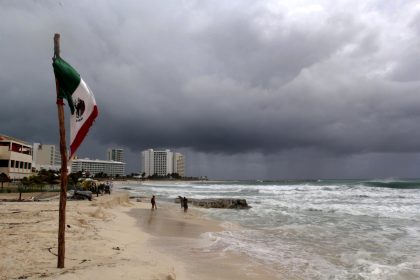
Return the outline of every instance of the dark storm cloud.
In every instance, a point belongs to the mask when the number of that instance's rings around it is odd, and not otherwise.
[[[56,110],[54,104],[54,85],[51,63],[53,33],[60,32],[62,36],[62,54],[82,75],[94,92],[100,109],[100,115],[81,151],[92,156],[109,146],[121,146],[136,154],[130,161],[136,162],[140,150],[152,147],[167,147],[183,150],[188,156],[192,171],[203,174],[206,166],[217,174],[217,162],[250,162],[244,170],[252,170],[251,176],[273,176],[298,169],[312,177],[332,169],[337,174],[351,174],[360,164],[360,156],[371,157],[373,163],[394,154],[396,161],[401,162],[400,153],[418,153],[420,149],[420,100],[418,90],[420,84],[419,67],[419,9],[414,2],[398,2],[398,14],[393,5],[377,1],[309,1],[305,4],[285,1],[279,3],[268,1],[231,1],[227,3],[211,1],[155,1],[151,2],[111,1],[12,1],[0,4],[0,84],[1,102],[0,106],[1,132],[33,141],[54,142],[57,137]],[[302,159],[309,155],[313,156],[314,161],[293,162],[294,158]],[[338,161],[342,163],[341,173],[332,163]],[[199,154],[213,158],[212,164]],[[231,169],[232,174],[242,173]]]

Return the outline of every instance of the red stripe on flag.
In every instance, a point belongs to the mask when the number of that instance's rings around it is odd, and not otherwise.
[[[78,132],[73,142],[71,143],[70,148],[70,155],[69,159],[71,159],[87,134],[94,121],[98,115],[98,110],[96,105],[95,105],[92,112],[88,118],[84,123]]]

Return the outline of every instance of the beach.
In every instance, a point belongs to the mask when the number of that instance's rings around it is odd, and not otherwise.
[[[414,280],[420,278],[420,234],[419,181],[378,181],[318,180],[314,181],[268,181],[184,182],[179,181],[115,182],[113,194],[95,197],[93,201],[67,201],[66,264],[64,269],[56,269],[56,260],[58,220],[58,197],[49,197],[45,194],[23,194],[24,202],[0,202],[0,279],[92,279],[98,277],[102,279],[221,279],[320,279],[367,279],[378,280],[389,279]],[[246,210],[189,208],[186,213],[173,199],[180,195],[195,199],[225,197],[246,199],[252,208]],[[156,194],[158,210],[151,211],[150,198]],[[12,199],[19,194],[2,194],[0,198]]]
[[[234,279],[239,277],[243,279],[268,279],[265,270],[258,271],[258,266],[249,269],[250,264],[246,259],[234,258],[228,254],[221,256],[200,250],[206,241],[199,236],[207,232],[213,232],[222,230],[218,222],[203,217],[192,208],[186,214],[177,205],[158,201],[158,209],[151,212],[149,199],[130,199],[126,192],[115,192],[111,195],[100,196],[92,201],[67,201],[66,222],[66,260],[64,269],[56,269],[58,217],[58,197],[51,197],[46,201],[24,202],[0,202],[0,279],[112,279]],[[3,194],[2,198],[10,199],[19,194]],[[34,199],[33,193],[22,197],[27,200]]]
[[[148,207],[147,204],[130,202],[126,193],[118,193],[110,196],[103,196],[91,202],[87,201],[67,201],[66,254],[65,269],[56,269],[56,263],[58,216],[58,200],[43,202],[17,202],[0,204],[0,244],[1,248],[0,259],[0,279],[93,279],[97,277],[104,279],[184,279],[184,266],[151,248],[148,243],[149,235],[141,231],[136,223],[136,219],[128,215],[129,209]]]

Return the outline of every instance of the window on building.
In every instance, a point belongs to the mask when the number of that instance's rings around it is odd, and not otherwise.
[[[28,163],[28,169],[31,169],[31,163]]]
[[[10,167],[13,168],[15,167],[15,161],[13,160],[11,160],[11,163]]]
[[[4,146],[9,147],[10,146],[10,142],[0,142],[0,146]]]
[[[8,167],[9,165],[8,166],[9,162],[8,160],[0,160],[0,167]]]
[[[22,169],[23,169],[23,162],[20,162],[20,164],[19,168]]]
[[[12,143],[12,149],[10,149],[14,152],[19,152],[20,151],[22,146],[15,143]]]

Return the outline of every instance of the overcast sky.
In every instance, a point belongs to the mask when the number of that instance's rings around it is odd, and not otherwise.
[[[54,33],[61,33],[61,56],[77,69],[94,93],[99,107],[99,117],[78,152],[79,157],[105,158],[107,147],[119,147],[125,150],[128,172],[138,172],[140,168],[140,153],[143,149],[161,147],[183,152],[187,159],[187,175],[195,176],[206,175],[214,179],[342,178],[377,178],[420,177],[420,2],[403,0],[259,1],[252,0],[200,1],[14,1],[1,0],[0,8],[0,133],[20,138],[29,142],[58,143],[58,129],[54,79],[51,63]]]

